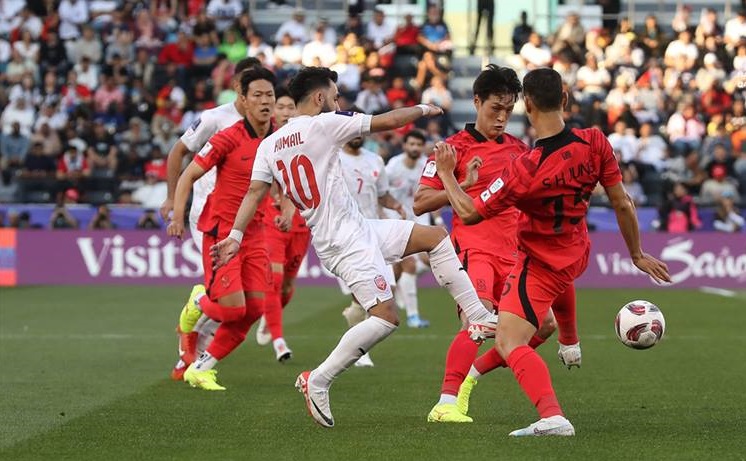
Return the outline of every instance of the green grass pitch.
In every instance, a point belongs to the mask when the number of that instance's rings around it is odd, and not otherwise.
[[[421,290],[422,313],[433,322],[428,330],[402,328],[372,351],[375,369],[350,369],[332,386],[331,401],[337,427],[329,430],[314,425],[293,385],[297,372],[316,366],[331,350],[346,327],[340,311],[347,301],[333,289],[301,288],[286,312],[286,337],[296,356],[286,366],[276,363],[271,349],[257,346],[253,336],[219,367],[219,381],[229,389],[221,394],[199,391],[167,378],[176,357],[175,322],[188,287],[37,287],[0,290],[0,459],[191,460],[328,460],[631,459],[746,459],[746,400],[743,383],[746,376],[746,297],[727,298],[690,291],[657,290],[645,291],[584,290],[579,293],[579,328],[583,350],[583,368],[567,371],[556,359],[556,338],[540,348],[549,366],[560,401],[577,430],[577,437],[565,439],[509,439],[506,433],[535,421],[535,411],[506,369],[484,377],[473,394],[470,426],[426,424],[426,415],[438,397],[445,351],[457,327],[453,306],[442,290]],[[613,317],[623,303],[640,297],[659,304],[668,321],[665,340],[651,350],[637,351],[622,347],[613,334]]]

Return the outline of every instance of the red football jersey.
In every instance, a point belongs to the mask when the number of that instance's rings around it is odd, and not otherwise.
[[[518,225],[519,249],[557,270],[563,269],[583,257],[590,244],[585,218],[587,213],[591,194],[598,183],[607,188],[622,182],[622,175],[611,146],[602,132],[597,129],[566,129],[554,136],[537,141],[535,147],[512,163],[509,168],[491,179],[488,185],[473,202],[480,215],[487,218],[501,213],[514,205],[523,212]]]
[[[456,149],[457,156],[454,174],[460,183],[465,179],[468,162],[477,155],[483,162],[478,171],[478,181],[465,192],[476,198],[489,185],[490,181],[507,168],[514,159],[529,149],[520,139],[505,133],[495,141],[490,141],[475,129],[474,124],[467,124],[463,130],[445,140]],[[473,226],[465,226],[457,215],[453,215],[452,237],[457,251],[468,249],[483,251],[505,259],[514,260],[516,250],[516,231],[519,212],[516,208],[507,207],[492,218]],[[442,182],[437,175],[434,157],[430,157],[420,180],[420,184],[439,190],[444,190]]]
[[[202,232],[223,237],[228,235],[233,225],[239,207],[248,190],[257,149],[263,138],[259,137],[248,121],[244,119],[214,135],[194,157],[194,162],[206,170],[217,167],[216,187],[208,197],[198,223],[198,229]],[[252,222],[261,224],[264,212],[270,200],[269,194],[258,208]],[[267,135],[273,133],[271,127]]]

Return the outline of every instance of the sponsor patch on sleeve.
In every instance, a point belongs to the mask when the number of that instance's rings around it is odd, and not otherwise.
[[[348,116],[351,117],[356,114],[354,113],[356,112],[348,111],[336,111],[335,114],[340,115]]]
[[[426,165],[423,172],[423,176],[425,177],[432,178],[436,175],[437,171],[436,162],[434,161],[429,161]]]
[[[492,195],[493,194],[489,191],[491,190],[484,190],[480,195],[481,200],[486,203],[488,200]]]
[[[493,194],[497,192],[504,186],[504,182],[502,178],[497,178],[489,187],[489,192],[493,193]]]
[[[206,157],[210,152],[213,148],[213,147],[208,141],[198,153],[199,157]]]
[[[191,131],[192,130],[196,130],[201,123],[201,117],[199,117],[195,119],[190,126]]]

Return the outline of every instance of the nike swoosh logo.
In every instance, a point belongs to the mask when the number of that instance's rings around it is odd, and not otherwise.
[[[313,405],[316,410],[321,416],[324,420],[329,426],[333,426],[334,424],[333,420],[328,417],[324,414],[313,400],[309,394],[309,400]]]

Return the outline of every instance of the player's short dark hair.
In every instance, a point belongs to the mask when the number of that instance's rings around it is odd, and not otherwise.
[[[254,57],[248,57],[239,61],[235,66],[234,71],[234,75],[239,76],[244,71],[251,68],[256,67],[262,67],[262,64],[260,60]]]
[[[530,71],[526,74],[523,80],[523,87],[524,95],[529,97],[538,110],[545,112],[562,109],[563,89],[563,83],[560,74],[556,71],[550,68],[541,68]]]
[[[522,85],[515,71],[508,67],[504,67],[493,64],[489,64],[478,76],[473,84],[473,94],[478,97],[483,101],[487,100],[492,95],[505,94],[514,95],[517,99],[522,90]]]
[[[303,67],[290,82],[288,87],[290,94],[297,104],[309,96],[313,92],[319,89],[330,87],[332,83],[336,83],[338,76],[336,72],[324,67]]]
[[[240,81],[242,94],[246,94],[251,83],[258,80],[266,80],[270,82],[274,88],[276,82],[276,78],[274,74],[266,68],[260,67],[254,67],[245,70],[242,72]]]
[[[425,143],[426,139],[425,135],[419,130],[415,129],[406,133],[403,138],[403,143],[407,142],[409,138],[414,138],[419,140]]]
[[[283,85],[279,85],[275,87],[275,96],[276,100],[278,100],[283,97],[290,97],[292,98],[287,87]]]

